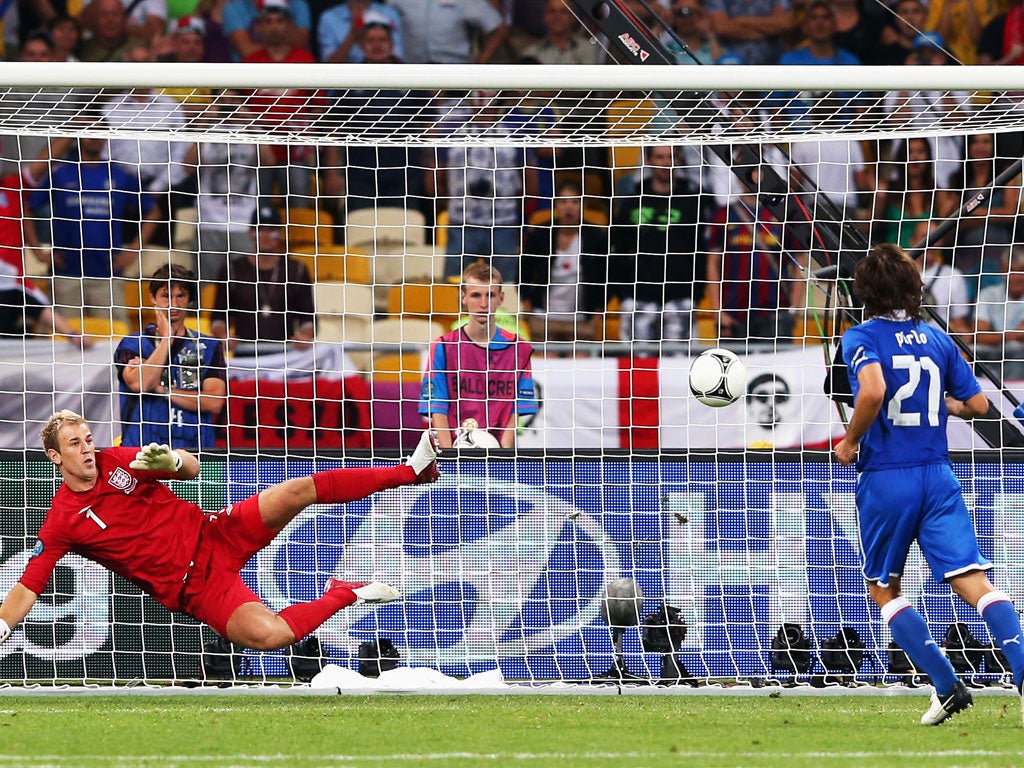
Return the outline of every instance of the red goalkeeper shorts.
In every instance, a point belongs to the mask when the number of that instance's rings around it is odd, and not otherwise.
[[[205,623],[221,636],[226,637],[227,622],[238,607],[250,602],[261,602],[260,598],[243,582],[239,572],[251,558],[274,539],[277,533],[266,527],[259,513],[258,494],[217,512],[207,514],[203,524],[197,554],[187,577],[183,592],[182,611]]]

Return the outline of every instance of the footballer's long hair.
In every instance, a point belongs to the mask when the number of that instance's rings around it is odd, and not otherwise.
[[[891,243],[884,243],[875,246],[856,266],[854,273],[854,292],[863,304],[866,317],[882,317],[904,312],[908,319],[922,319],[923,285],[919,267],[901,247]]]

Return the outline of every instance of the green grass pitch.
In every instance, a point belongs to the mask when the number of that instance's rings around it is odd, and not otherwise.
[[[706,766],[712,767],[909,766],[1024,766],[1024,733],[1018,700],[1012,696],[977,696],[974,708],[935,729],[916,724],[927,703],[926,696],[800,696],[784,692],[771,696],[634,695],[612,696],[564,695],[374,695],[370,696],[270,695],[86,695],[0,696],[0,765],[9,768],[135,768],[142,765],[163,768],[325,768],[329,766],[520,766],[527,768]]]

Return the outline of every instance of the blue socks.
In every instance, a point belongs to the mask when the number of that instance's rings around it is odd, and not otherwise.
[[[928,675],[940,697],[949,694],[952,690],[957,679],[952,666],[932,637],[925,621],[918,611],[902,596],[889,602],[881,608],[882,617],[888,623],[893,639],[905,652],[918,670]],[[1024,651],[1018,647],[1024,662]]]
[[[1002,650],[1012,669],[1014,683],[1019,688],[1024,677],[1024,650],[1020,620],[1009,596],[1001,591],[995,590],[985,594],[978,602],[977,609],[986,623],[990,634]]]

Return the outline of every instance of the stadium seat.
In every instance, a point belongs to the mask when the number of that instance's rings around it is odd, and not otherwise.
[[[175,209],[171,235],[171,247],[177,250],[194,251],[198,243],[197,230],[198,211],[194,207]]]
[[[293,250],[317,245],[329,247],[333,247],[333,217],[325,210],[316,210],[309,208],[289,208],[287,212],[287,232],[289,248]]]
[[[123,321],[100,317],[88,316],[73,316],[68,318],[68,324],[74,329],[84,335],[99,339],[119,339],[129,335],[131,331],[127,323]]]
[[[606,112],[609,134],[633,134],[639,132],[646,132],[656,113],[655,104],[649,100],[636,100],[622,99],[611,102]],[[634,173],[642,166],[642,146],[624,146],[614,145],[611,150],[610,160],[612,171],[612,188],[615,189],[617,183],[622,176]]]
[[[407,283],[392,287],[388,296],[388,315],[393,318],[413,318],[428,319],[441,324],[444,328],[448,328],[461,314],[460,286],[449,283],[421,284],[417,283]]]
[[[436,249],[438,253],[446,253],[448,243],[450,220],[450,216],[449,211],[445,210],[438,213],[435,220],[435,225],[433,241]]]
[[[412,251],[399,254],[377,254],[373,259],[373,281],[375,285],[422,281],[427,282],[443,278],[445,259],[443,254],[436,253],[428,246],[422,246]]]
[[[373,258],[369,255],[350,252],[347,248],[340,246],[327,246],[319,245],[294,250],[291,255],[305,262],[314,281],[345,282],[369,285],[372,281]]]
[[[381,206],[383,207],[360,209],[348,213],[345,230],[345,242],[347,247],[372,254],[381,253],[403,253],[412,248],[421,248],[426,242],[426,227],[424,215],[417,210],[394,206]]]
[[[421,380],[424,367],[423,358],[431,341],[444,333],[444,329],[439,323],[421,319],[402,317],[377,320],[371,325],[371,340],[372,344],[397,343],[417,346],[415,350],[409,349],[396,352],[392,351],[374,352],[370,374],[375,381],[392,381],[415,382]]]
[[[159,267],[171,264],[180,264],[191,270],[195,271],[196,267],[194,252],[190,250],[158,249],[146,249],[141,252],[139,262],[139,277],[144,280],[148,280]],[[124,275],[133,277],[136,275]]]

